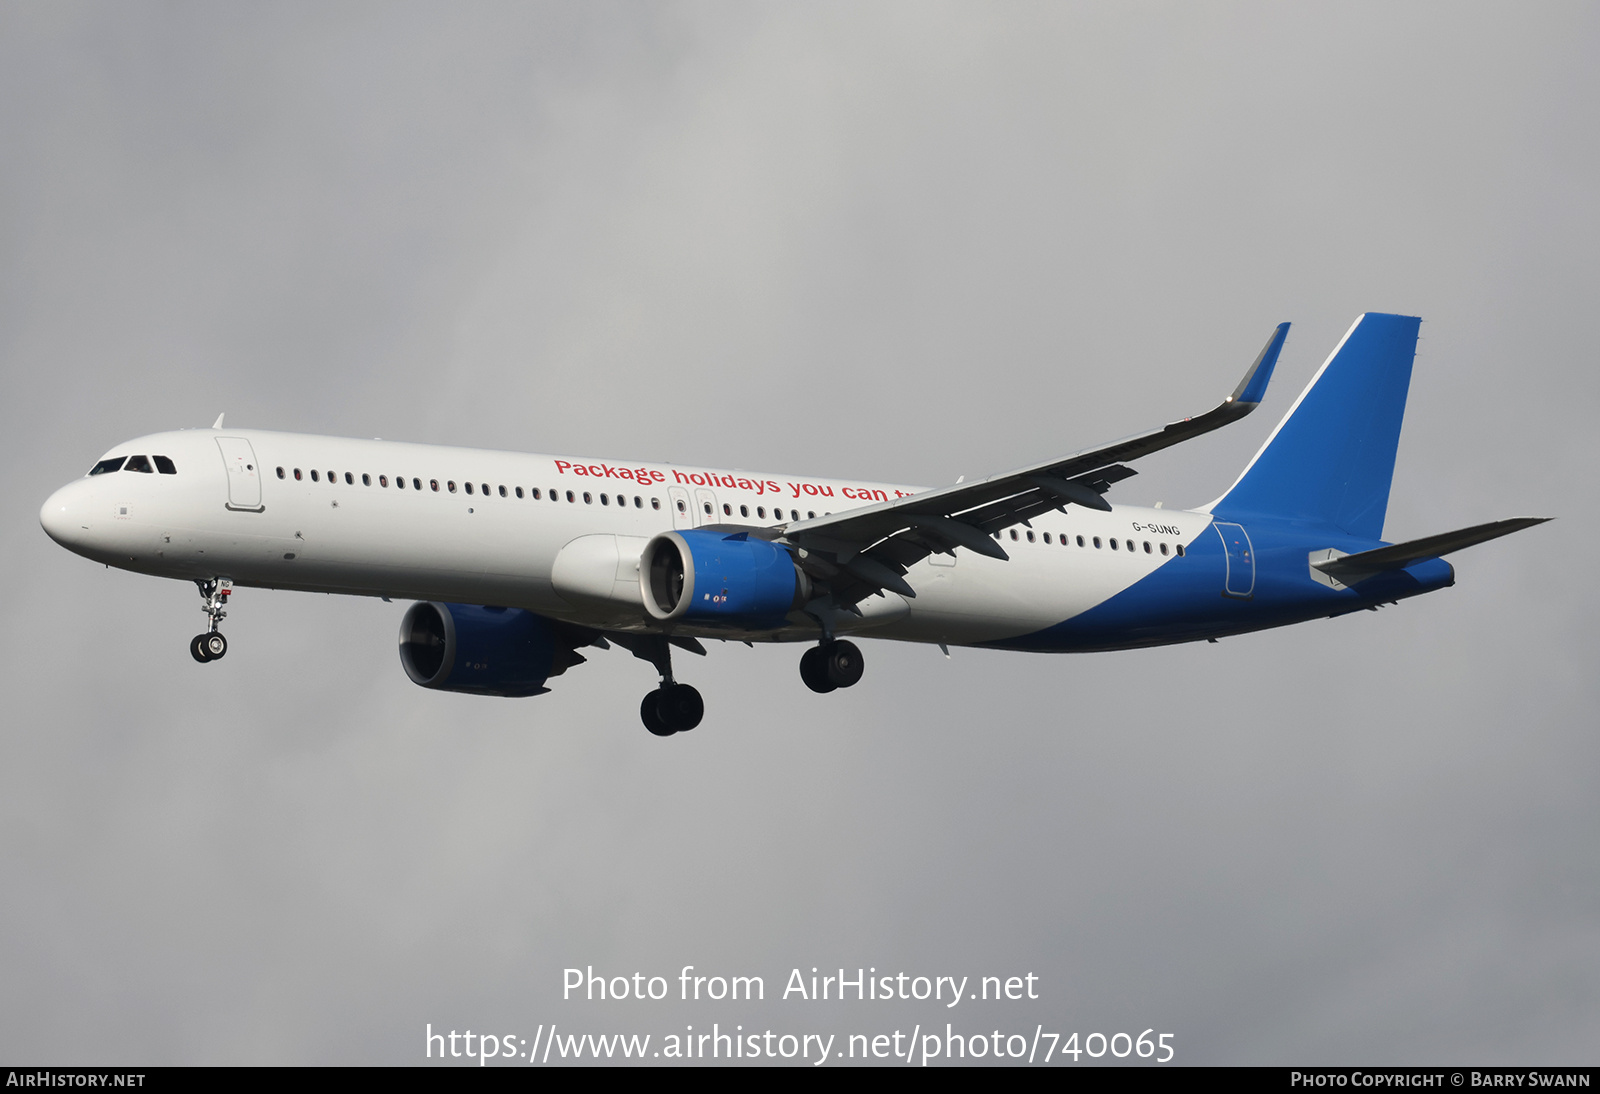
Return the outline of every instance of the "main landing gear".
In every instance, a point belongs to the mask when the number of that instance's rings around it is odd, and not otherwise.
[[[669,642],[665,637],[652,636],[629,644],[635,656],[648,660],[655,666],[661,677],[660,687],[643,697],[640,709],[641,719],[648,731],[657,736],[665,737],[697,728],[704,716],[704,703],[699,691],[690,685],[677,683],[673,678]],[[692,639],[688,641],[693,652],[704,652]]]
[[[805,685],[815,692],[826,693],[841,688],[847,688],[859,682],[864,672],[864,660],[859,648],[847,640],[827,640],[817,646],[807,650],[800,660],[800,674]]]
[[[232,590],[232,581],[225,579],[212,579],[196,583],[205,602],[202,609],[209,619],[208,630],[192,639],[190,645],[191,654],[197,662],[204,663],[220,659],[226,654],[228,646],[227,639],[219,632],[220,621],[226,616],[226,602]]]

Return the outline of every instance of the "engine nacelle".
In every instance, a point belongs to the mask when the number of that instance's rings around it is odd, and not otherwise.
[[[399,639],[400,659],[409,678],[422,687],[495,696],[518,697],[543,693],[545,680],[552,675],[560,645],[552,621],[526,610],[421,601],[410,608],[402,620]]]
[[[787,614],[810,599],[810,582],[788,550],[764,540],[750,538],[747,533],[725,534],[701,529],[658,533],[644,548],[639,566],[641,593],[646,609],[654,619],[753,629],[775,629],[784,625]]]

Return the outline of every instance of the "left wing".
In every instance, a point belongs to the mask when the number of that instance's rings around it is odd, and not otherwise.
[[[791,525],[784,529],[782,541],[796,546],[801,564],[823,588],[814,615],[829,608],[857,612],[857,602],[884,589],[915,598],[905,575],[910,566],[935,552],[950,554],[959,546],[1003,561],[1009,557],[993,536],[994,532],[1072,503],[1109,511],[1102,495],[1115,483],[1137,473],[1121,461],[1133,460],[1211,431],[1244,417],[1260,405],[1290,325],[1279,325],[1232,394],[1214,409],[1113,443],[969,483],[963,483]]]

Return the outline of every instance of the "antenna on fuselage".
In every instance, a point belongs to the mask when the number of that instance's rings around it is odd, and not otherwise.
[[[222,428],[225,415],[224,411],[216,419],[211,428],[214,430],[219,430]]]

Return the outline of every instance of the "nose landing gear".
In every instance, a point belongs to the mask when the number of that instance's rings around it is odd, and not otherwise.
[[[204,663],[220,659],[227,653],[228,644],[219,629],[221,620],[226,617],[226,604],[232,590],[231,580],[221,578],[195,582],[205,602],[202,609],[209,619],[208,630],[192,639],[190,645],[191,654],[197,662]]]
[[[859,649],[850,641],[838,640],[824,642],[806,651],[800,662],[800,674],[805,685],[815,692],[824,693],[852,686],[860,680],[864,671],[864,660]]]

